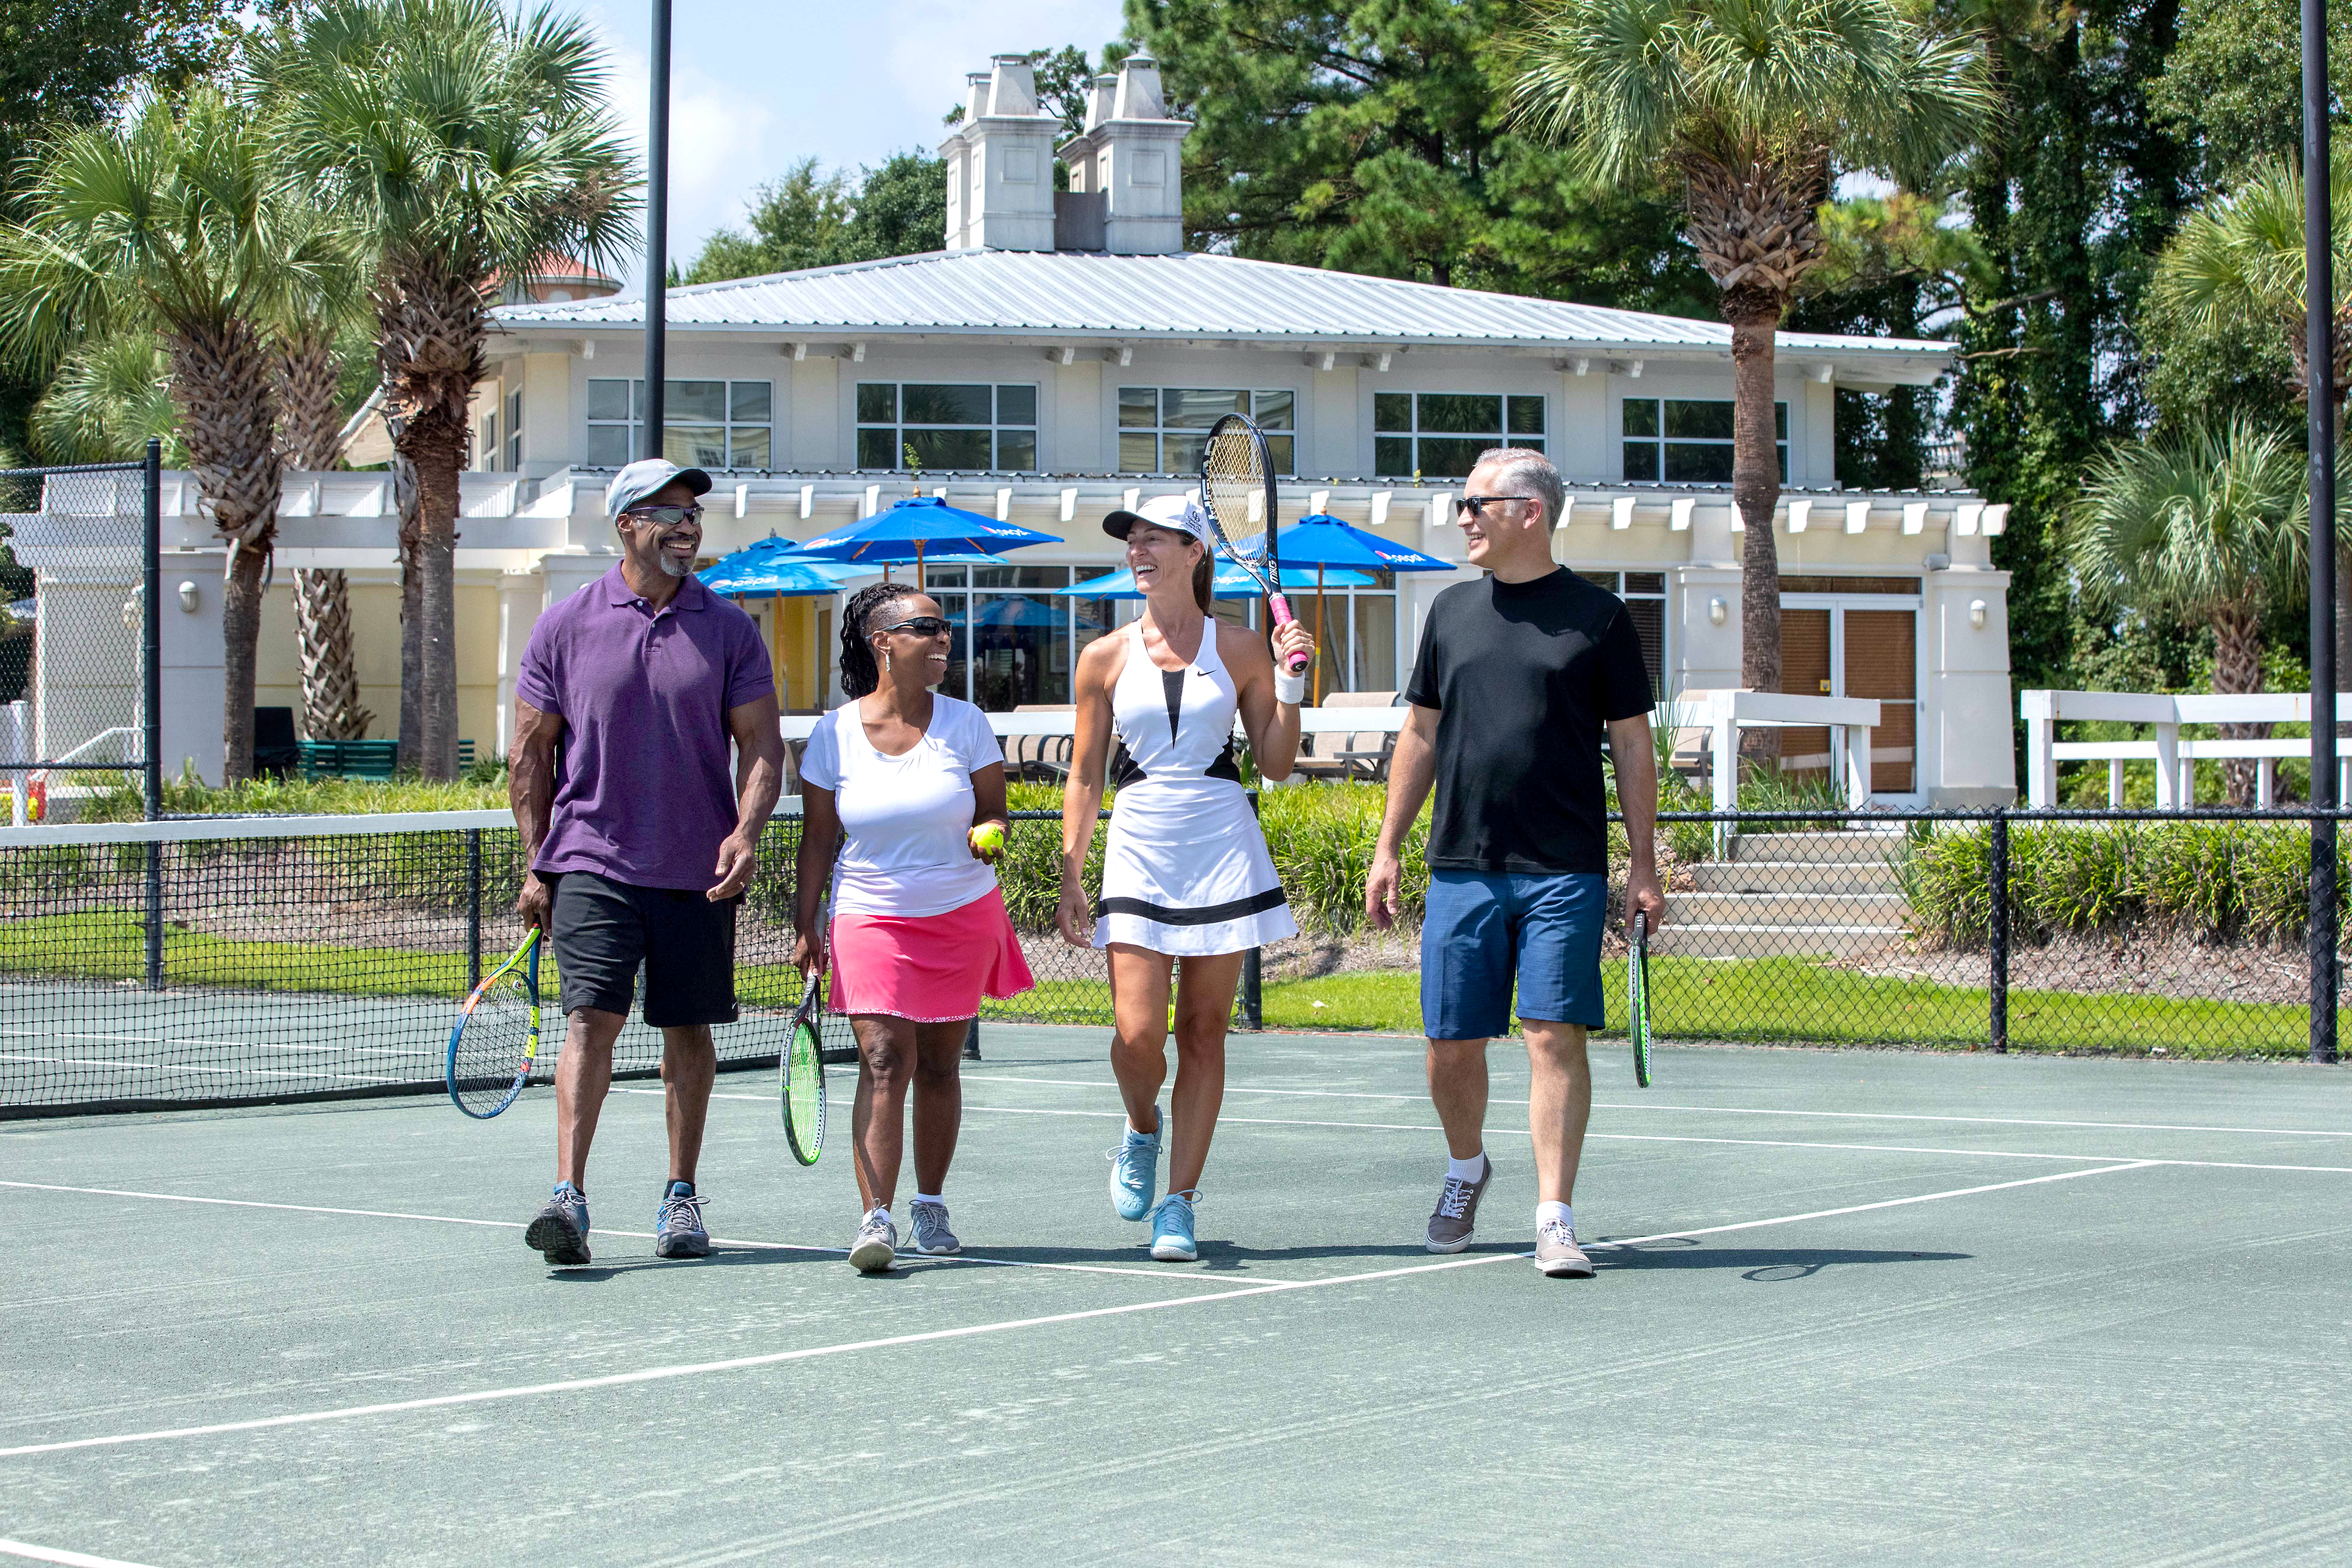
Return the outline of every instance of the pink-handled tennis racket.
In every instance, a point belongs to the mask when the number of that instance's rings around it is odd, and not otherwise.
[[[1279,628],[1296,619],[1281,589],[1276,538],[1278,524],[1276,480],[1264,435],[1252,420],[1239,414],[1221,417],[1210,430],[1202,453],[1202,496],[1218,543],[1227,556],[1256,580],[1265,595],[1272,625]],[[1231,533],[1246,530],[1253,521],[1253,510],[1264,523],[1262,556],[1245,556],[1234,546]],[[1306,669],[1307,655],[1294,651],[1286,660],[1288,674],[1298,675]]]

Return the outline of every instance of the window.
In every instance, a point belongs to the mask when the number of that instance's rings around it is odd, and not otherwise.
[[[772,389],[769,381],[667,380],[665,385],[663,455],[674,463],[708,468],[769,468],[772,452]],[[588,379],[588,466],[605,468],[623,467],[640,456],[646,401],[644,382],[622,378]]]
[[[1252,417],[1266,434],[1269,459],[1277,474],[1295,472],[1296,393],[1288,390],[1241,390],[1122,387],[1118,389],[1118,470],[1127,473],[1193,474],[1199,472],[1205,437],[1220,417],[1239,413]]]
[[[1483,451],[1507,446],[1545,450],[1546,403],[1541,395],[1381,393],[1374,396],[1375,472],[1382,476],[1466,477]]]
[[[1668,691],[1665,637],[1665,578],[1662,573],[1579,570],[1578,575],[1616,594],[1625,602],[1651,675],[1654,696],[1664,699]]]
[[[1037,468],[1037,390],[1034,384],[860,384],[856,387],[857,467],[866,470],[898,470],[919,465],[923,469],[1031,472]]]
[[[1069,702],[1070,675],[1076,654],[1112,627],[1116,615],[1115,602],[1054,595],[1072,580],[1068,566],[999,566],[927,567],[924,584],[953,626],[949,668],[940,689],[992,711],[1006,711],[1023,704]],[[1099,574],[1099,568],[1079,568],[1082,578]]]
[[[481,417],[477,429],[477,454],[480,471],[496,472],[499,467],[498,414],[494,411]]]
[[[519,387],[507,397],[507,471],[520,473],[522,463],[522,419],[523,392]]]
[[[1728,401],[1628,398],[1623,401],[1623,476],[1626,479],[1686,483],[1729,483],[1732,478],[1733,404]],[[1775,416],[1780,480],[1788,482],[1788,415],[1786,403],[1775,403]]]

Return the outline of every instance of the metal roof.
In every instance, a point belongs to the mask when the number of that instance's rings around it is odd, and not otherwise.
[[[667,320],[672,330],[747,331],[771,334],[1011,337],[1024,340],[1211,341],[1339,348],[1477,347],[1562,352],[1727,355],[1728,324],[1201,253],[1147,256],[972,249],[921,255],[675,289],[667,293]],[[1780,352],[1867,365],[1877,376],[1924,383],[1948,367],[1952,345],[1930,341],[1781,332]],[[524,331],[643,328],[643,298],[503,306],[493,312],[502,328]]]

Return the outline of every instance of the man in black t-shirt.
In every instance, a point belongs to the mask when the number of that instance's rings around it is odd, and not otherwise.
[[[1466,1248],[1492,1169],[1483,1151],[1487,1040],[1508,1030],[1514,990],[1531,1062],[1530,1121],[1538,1185],[1537,1265],[1549,1276],[1590,1277],[1593,1268],[1575,1241],[1570,1199],[1591,1099],[1585,1030],[1605,1024],[1598,955],[1608,907],[1607,820],[1600,748],[1605,728],[1632,847],[1626,916],[1643,911],[1654,930],[1664,904],[1653,858],[1657,773],[1650,733],[1651,683],[1637,636],[1622,601],[1553,563],[1549,537],[1565,507],[1561,475],[1539,452],[1508,448],[1484,453],[1457,507],[1469,562],[1488,575],[1446,588],[1431,605],[1407,695],[1411,707],[1393,754],[1384,824],[1368,882],[1367,915],[1381,929],[1396,916],[1402,845],[1433,783],[1437,796],[1427,853],[1430,880],[1420,950],[1429,1085],[1449,1143],[1448,1172],[1424,1239],[1433,1253]]]

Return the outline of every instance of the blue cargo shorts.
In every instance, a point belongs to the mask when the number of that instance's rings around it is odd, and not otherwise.
[[[1427,895],[1421,945],[1423,1011],[1425,1035],[1432,1039],[1476,1039],[1501,1037],[1511,1030],[1515,978],[1517,1017],[1601,1027],[1607,1021],[1598,960],[1609,904],[1607,878],[1600,873],[1537,874],[1433,869]]]

